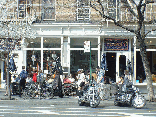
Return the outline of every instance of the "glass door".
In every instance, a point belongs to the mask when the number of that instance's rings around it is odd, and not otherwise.
[[[127,61],[128,57],[129,57],[127,52],[117,52],[116,61],[116,82],[117,82],[121,79],[119,77],[122,75],[124,75],[124,70],[126,70],[127,65]]]
[[[108,70],[105,71],[105,77],[111,79],[111,81],[116,82],[116,65],[117,67],[116,62],[116,53],[114,52],[107,52],[106,54],[107,68]]]

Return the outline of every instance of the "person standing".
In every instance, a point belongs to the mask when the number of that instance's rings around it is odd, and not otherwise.
[[[103,69],[100,69],[99,65],[96,69],[97,79],[97,83],[103,83],[104,85],[104,77],[105,73]]]
[[[128,70],[124,70],[124,75],[125,73],[124,80],[124,84],[123,82],[124,86],[124,91],[127,91],[128,88],[132,86],[132,83],[129,76],[129,71]]]
[[[78,90],[82,90],[84,85],[85,85],[85,76],[82,69],[79,69],[78,72],[78,78],[77,76],[78,80],[78,83],[77,81],[78,86]]]
[[[64,84],[68,83],[66,84],[71,84],[71,80],[70,82],[68,75],[65,75],[65,79],[64,77],[63,82]]]
[[[56,73],[53,83],[53,89],[56,90],[57,90],[58,94],[59,97],[62,98],[63,98],[62,86],[62,82],[60,77],[60,73],[57,69]]]
[[[21,91],[25,89],[25,85],[27,76],[27,71],[26,71],[23,69],[20,74],[20,80],[19,87],[20,85],[19,90],[19,97],[21,97]]]
[[[33,80],[36,84],[37,80],[37,74],[36,70],[33,74]]]

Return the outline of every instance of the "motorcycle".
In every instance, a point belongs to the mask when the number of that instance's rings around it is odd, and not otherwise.
[[[74,83],[64,83],[63,85],[64,95],[68,96],[76,94],[77,89],[77,85]]]
[[[126,91],[123,90],[123,86],[124,88],[123,84],[122,86],[118,85],[117,89],[118,88],[117,94],[116,92],[115,96],[114,105],[117,106],[123,105],[126,104],[130,106],[133,106],[135,108],[141,108],[145,106],[146,104],[146,98],[145,100],[144,96],[140,95],[142,94],[140,93],[138,88],[132,85],[130,86],[126,86]]]
[[[91,108],[96,108],[100,103],[100,98],[98,90],[97,83],[93,81],[91,85],[87,84],[87,86],[86,84],[83,91],[79,91],[79,97],[78,102],[79,106],[83,106],[85,103],[90,105]]]
[[[12,85],[12,95],[16,95],[19,94],[19,84],[15,82],[14,82],[10,85]]]

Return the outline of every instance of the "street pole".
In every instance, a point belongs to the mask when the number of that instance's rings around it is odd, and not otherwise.
[[[8,97],[11,101],[11,93],[10,84],[10,80],[9,67],[9,55],[8,42],[8,37],[7,39],[7,53],[8,51],[7,55],[8,53],[7,58],[7,89]]]
[[[91,86],[92,78],[92,74],[91,61],[91,46],[90,47],[90,84]],[[91,43],[90,41],[90,46],[91,44]]]

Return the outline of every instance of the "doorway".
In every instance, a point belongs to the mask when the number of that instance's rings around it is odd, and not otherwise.
[[[106,53],[106,58],[108,71],[105,72],[105,77],[109,77],[112,81],[116,82],[116,53]]]
[[[120,55],[119,58],[119,76],[124,75],[124,70],[126,70],[126,56],[124,55]]]

